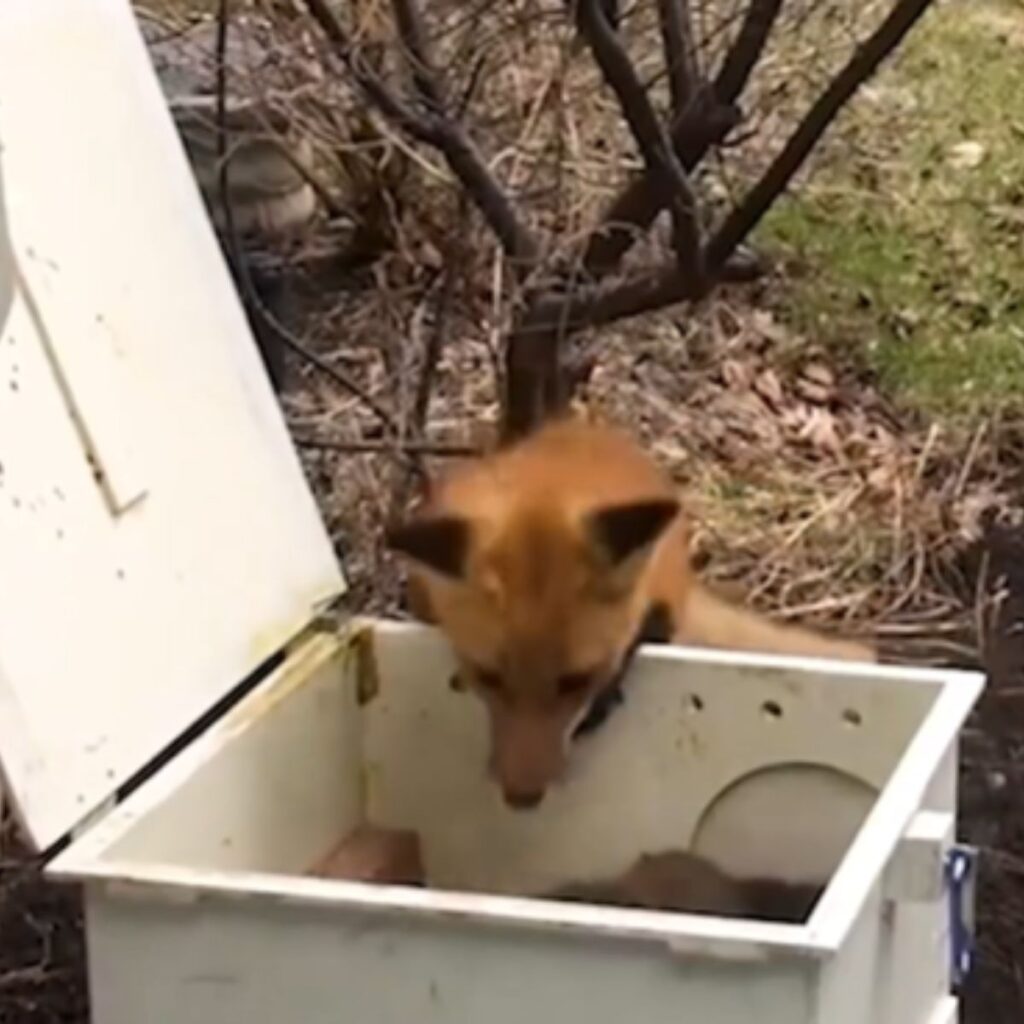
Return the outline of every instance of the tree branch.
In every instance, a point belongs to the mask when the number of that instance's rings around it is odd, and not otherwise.
[[[720,143],[741,120],[741,113],[735,105],[761,55],[782,8],[783,0],[750,0],[743,22],[711,89],[694,97],[688,110],[676,119],[672,140],[680,159],[687,171],[692,171],[701,161],[711,147]],[[613,202],[598,227],[591,236],[583,257],[584,268],[591,274],[600,275],[613,269],[635,241],[647,230],[667,204],[667,196],[646,171],[633,179]]]
[[[419,13],[413,0],[394,0],[396,18],[419,98],[427,110],[422,114],[412,110],[391,94],[379,77],[362,62],[340,20],[327,0],[303,0],[310,13],[333,44],[337,54],[366,98],[387,118],[412,137],[437,149],[498,237],[513,266],[520,270],[529,269],[539,260],[540,250],[532,234],[520,221],[512,202],[461,125],[442,109],[442,92],[430,63]]]
[[[613,322],[702,297],[706,290],[695,286],[692,280],[683,277],[674,261],[669,261],[662,265],[630,276],[621,281],[601,283],[580,288],[568,294],[553,292],[539,298],[524,319],[520,329],[524,334],[555,331],[565,334],[587,328],[605,326]],[[715,282],[732,283],[747,282],[759,276],[760,268],[755,260],[737,258],[720,266]]]
[[[814,104],[775,160],[737,208],[728,216],[710,243],[708,249],[709,266],[722,266],[738,246],[759,223],[772,204],[787,187],[812,150],[827,130],[839,112],[861,86],[875,73],[882,62],[899,44],[931,5],[934,0],[899,0],[887,18],[858,48],[844,67]]]
[[[722,102],[733,103],[740,97],[767,44],[768,39],[783,6],[783,0],[750,0],[745,16],[733,45],[728,52],[716,77],[714,86],[716,94]]]
[[[445,112],[445,102],[438,76],[427,50],[426,35],[420,12],[414,0],[391,0],[400,37],[404,50],[404,57],[410,67],[416,92],[429,110],[436,115],[443,116]]]
[[[650,177],[646,170],[633,178],[612,202],[601,222],[590,235],[582,259],[584,269],[589,275],[600,276],[614,269],[628,249],[650,226],[667,203],[667,190]],[[740,121],[738,109],[718,103],[711,90],[703,89],[696,97],[682,118],[676,122],[672,140],[683,168],[688,172],[693,170],[711,147],[721,142]]]
[[[590,48],[606,80],[616,95],[626,120],[643,156],[649,178],[662,184],[666,191],[673,221],[673,242],[680,271],[700,286],[704,276],[702,243],[696,197],[667,132],[658,119],[630,60],[605,16],[600,0],[577,0],[575,11],[578,29]]]
[[[509,340],[506,357],[502,436],[507,441],[523,436],[537,424],[564,407],[569,399],[570,373],[560,360],[563,339],[583,329],[604,326],[613,322],[697,297],[701,293],[693,279],[681,275],[677,263],[670,261],[661,267],[629,277],[623,281],[593,284],[569,291],[552,290],[536,296],[523,314]],[[723,265],[717,276],[718,281],[736,282],[753,280],[761,271],[755,261],[737,256]]]
[[[696,94],[697,70],[693,44],[692,25],[688,0],[658,0],[659,22],[662,38],[674,120],[681,118],[688,109]]]
[[[412,440],[394,441],[386,439],[358,438],[329,438],[298,435],[293,435],[294,444],[304,449],[332,451],[353,454],[363,453],[368,454],[400,454],[406,456],[428,456],[457,458],[474,456],[480,454],[480,449],[470,445],[450,444],[425,440]]]

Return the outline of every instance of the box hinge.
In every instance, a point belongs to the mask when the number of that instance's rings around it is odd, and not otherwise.
[[[948,850],[944,859],[944,880],[947,892],[949,919],[951,991],[958,995],[973,966],[974,956],[974,924],[976,871],[978,852],[975,848],[963,845],[954,845]]]
[[[945,812],[921,811],[912,818],[903,835],[885,874],[883,891],[886,899],[910,903],[935,903],[943,898],[943,858],[953,842],[955,826],[954,815]]]
[[[73,826],[69,834],[70,841],[75,841],[105,818],[114,810],[118,803],[118,793],[113,793],[89,812]]]

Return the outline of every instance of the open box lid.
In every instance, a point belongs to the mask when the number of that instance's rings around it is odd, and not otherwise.
[[[0,16],[0,767],[30,839],[43,848],[58,840],[308,623],[316,606],[343,591],[344,581],[279,410],[127,0],[3,0]]]

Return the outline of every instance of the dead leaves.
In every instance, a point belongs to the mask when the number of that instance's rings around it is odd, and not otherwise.
[[[719,375],[722,391],[710,398],[707,411],[724,425],[717,439],[733,461],[747,462],[789,443],[803,445],[823,456],[840,458],[844,450],[843,429],[832,407],[842,403],[834,372],[820,357],[805,360],[796,372],[788,373],[776,365],[775,350],[781,343],[791,348],[794,338],[766,312],[759,311],[752,315],[746,346],[721,361]],[[749,442],[760,442],[761,453],[750,451]]]
[[[830,413],[819,407],[810,407],[805,421],[798,434],[799,439],[808,443],[816,450],[838,456],[842,453],[843,446],[840,440],[835,419]]]

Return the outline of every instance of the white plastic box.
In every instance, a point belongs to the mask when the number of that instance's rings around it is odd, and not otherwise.
[[[524,1020],[616,1024],[633,1015],[647,1024],[948,1024],[958,1018],[950,986],[952,935],[971,903],[944,879],[955,834],[957,735],[983,684],[978,675],[656,648],[643,651],[629,676],[625,706],[577,750],[570,779],[529,815],[506,810],[484,770],[486,733],[479,703],[448,686],[453,666],[443,640],[429,628],[379,621],[331,626],[319,613],[345,585],[287,435],[126,0],[5,0],[0,13],[0,763],[20,818],[39,848],[62,844],[49,873],[85,882],[91,995],[94,1024],[412,1024],[517,1024]],[[641,851],[690,847],[736,873],[829,883],[808,923],[793,925],[555,903],[522,895],[624,869]],[[362,885],[302,877],[303,870],[361,821],[419,829],[432,889]]]

